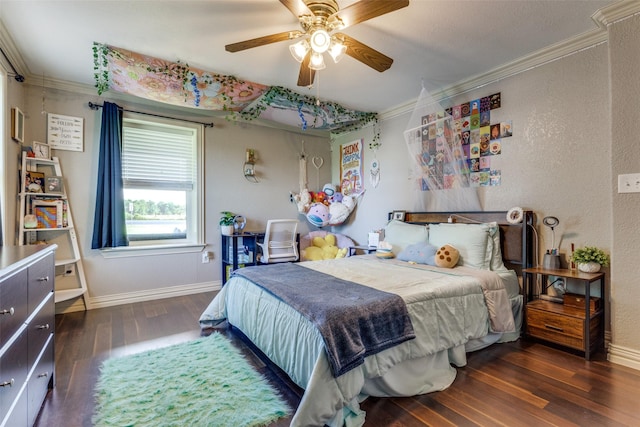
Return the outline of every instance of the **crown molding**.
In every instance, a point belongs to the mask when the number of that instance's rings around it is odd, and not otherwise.
[[[623,0],[598,10],[592,15],[592,19],[600,28],[605,29],[610,25],[639,13],[640,13],[640,2],[636,0]]]
[[[15,43],[6,29],[4,25],[0,19],[0,44],[8,59],[19,74],[26,77],[28,73],[28,68],[22,56],[16,47]],[[13,70],[7,65],[5,58],[0,57],[0,63],[5,70],[13,75]]]
[[[497,67],[486,73],[477,75],[468,79],[449,86],[431,94],[435,101],[445,100],[499,81],[578,52],[598,45],[607,41],[607,34],[606,29],[598,28],[561,42],[548,46],[533,53]],[[408,102],[381,113],[379,119],[384,120],[389,119],[412,112],[418,99],[417,97]]]
[[[442,89],[432,95],[435,100],[441,101],[504,79],[564,57],[607,42],[608,38],[607,27],[614,23],[640,13],[640,0],[623,0],[600,9],[591,16],[598,28],[587,32],[562,42],[548,46],[533,53],[484,73]],[[380,113],[380,120],[386,120],[412,112],[418,99],[417,97],[410,101]]]

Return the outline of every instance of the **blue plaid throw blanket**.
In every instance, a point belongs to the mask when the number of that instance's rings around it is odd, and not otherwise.
[[[236,270],[233,275],[245,278],[294,308],[310,321],[316,325],[323,339],[333,375],[337,377],[363,363],[365,357],[414,338],[415,334],[404,301],[397,295],[381,291],[306,268],[294,263],[284,263],[261,266],[248,267]]]

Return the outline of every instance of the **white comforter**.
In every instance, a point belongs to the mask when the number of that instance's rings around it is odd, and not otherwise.
[[[333,260],[306,262],[300,265],[355,282],[400,295],[406,303],[416,335],[415,339],[366,358],[365,363],[337,378],[333,377],[324,349],[322,338],[313,324],[287,305],[252,283],[239,277],[231,278],[201,316],[201,327],[210,327],[225,319],[238,328],[301,387],[306,389],[291,426],[339,425],[360,426],[364,421],[364,413],[357,404],[365,395],[414,395],[447,388],[455,378],[455,370],[449,364],[465,365],[464,345],[471,340],[484,337],[491,332],[512,332],[516,330],[509,293],[505,289],[503,277],[512,285],[516,275],[510,272],[497,273],[460,267],[444,269],[392,260],[381,260],[372,255]],[[328,295],[338,299],[341,295]]]

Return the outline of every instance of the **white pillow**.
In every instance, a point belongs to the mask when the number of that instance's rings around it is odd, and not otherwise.
[[[448,244],[458,249],[460,256],[459,265],[475,268],[489,270],[492,264],[492,260],[494,240],[490,233],[493,228],[494,234],[497,227],[492,227],[488,224],[439,223],[439,224],[429,224],[429,242],[438,247]]]
[[[396,255],[410,245],[423,242],[428,242],[429,234],[427,226],[423,225],[411,224],[396,220],[392,220],[385,226],[384,233],[384,240],[392,245],[392,252]]]

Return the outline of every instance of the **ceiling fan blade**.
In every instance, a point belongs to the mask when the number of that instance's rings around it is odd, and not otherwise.
[[[347,47],[346,54],[374,69],[380,72],[385,71],[390,68],[393,62],[393,59],[360,42],[353,38],[341,33],[335,35],[343,42],[343,44]]]
[[[304,34],[300,31],[296,30],[294,31],[284,32],[261,37],[256,38],[235,43],[226,45],[225,50],[229,52],[236,52],[269,44],[282,41],[294,39]]]
[[[298,81],[297,85],[304,87],[312,85],[315,77],[315,70],[309,68],[309,65],[311,56],[311,52],[308,52],[301,64],[299,74]]]
[[[306,15],[313,17],[314,13],[310,10],[303,0],[279,0],[286,8],[290,10],[293,15],[297,18]]]
[[[343,29],[365,21],[394,11],[405,7],[409,5],[409,0],[361,0],[342,9],[327,18],[327,22],[337,29]]]

